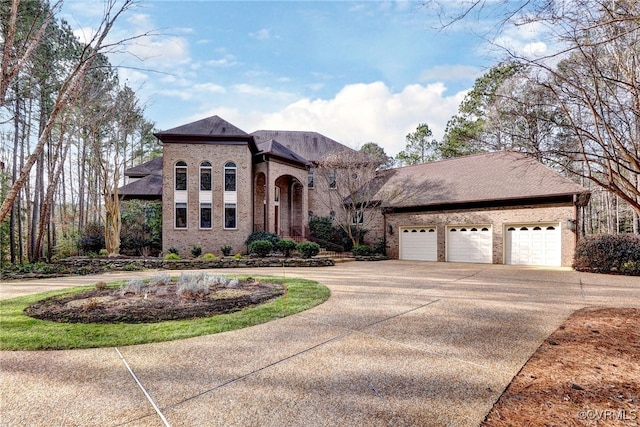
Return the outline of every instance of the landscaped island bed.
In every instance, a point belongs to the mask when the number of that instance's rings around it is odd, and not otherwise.
[[[101,281],[93,286],[26,296],[0,301],[0,350],[41,350],[110,347],[174,340],[228,331],[268,322],[309,309],[327,300],[331,294],[328,288],[314,281],[294,278],[259,277],[237,277],[215,276],[218,283],[212,284],[198,278],[207,277],[205,272],[171,279],[168,275],[147,281],[137,279],[127,282],[105,284]]]
[[[28,306],[25,310],[25,314],[38,319],[57,322],[78,323],[148,323],[172,320],[209,317],[218,314],[234,312],[247,307],[260,304],[285,294],[284,285],[277,283],[266,283],[249,278],[241,280],[229,280],[223,277],[216,277],[210,284],[192,280],[192,289],[188,289],[164,276],[168,279],[160,282],[133,282],[136,286],[126,285],[122,288],[100,287],[76,294],[50,297]]]

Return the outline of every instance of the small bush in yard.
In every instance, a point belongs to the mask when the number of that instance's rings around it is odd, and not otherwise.
[[[621,268],[621,272],[626,275],[640,276],[640,260],[636,261],[628,261],[623,264]]]
[[[298,244],[297,243],[296,248],[297,252],[299,253],[301,257],[307,259],[317,255],[320,251],[320,247],[317,243],[311,242],[302,242]]]
[[[603,235],[587,237],[580,240],[577,246],[574,258],[574,269],[581,271],[590,271],[602,273],[618,272],[630,275],[639,275],[638,266],[640,262],[640,236],[628,234],[621,235]]]
[[[168,248],[167,252],[170,253],[177,254],[177,255],[179,254],[179,250],[178,249],[174,247],[169,247],[171,248]]]
[[[353,255],[358,256],[367,256],[371,255],[372,251],[370,246],[368,245],[354,245],[352,249],[352,251]]]
[[[191,255],[195,258],[199,257],[202,253],[202,249],[201,247],[196,245],[191,248]]]
[[[175,253],[169,253],[165,255],[164,259],[167,260],[179,260],[181,259],[180,255],[179,255]]]
[[[217,258],[213,253],[206,253],[203,255],[203,259],[208,260],[213,260]]]
[[[211,281],[209,276],[205,273],[201,273],[199,274],[182,274],[178,281],[176,293],[183,298],[191,298],[200,295],[208,295],[210,291],[209,286]]]
[[[79,237],[78,246],[81,251],[85,253],[99,253],[105,246],[104,234],[105,234],[103,225],[98,223],[88,223],[85,227]]]
[[[230,256],[233,249],[232,246],[228,245],[223,245],[220,249],[224,256]]]
[[[246,244],[249,245],[254,241],[263,240],[269,241],[274,247],[280,239],[280,236],[274,233],[263,231],[258,231],[250,234],[246,241]]]
[[[283,239],[283,240],[278,241],[275,246],[277,250],[281,251],[284,255],[286,257],[290,257],[291,251],[295,250],[296,246],[296,242],[292,240],[287,239]]]
[[[130,280],[122,287],[120,291],[122,295],[132,294],[139,295],[143,293],[148,284],[141,279],[136,278]]]
[[[264,240],[257,240],[249,243],[249,252],[257,255],[261,257],[267,256],[273,249],[273,245],[270,241]]]

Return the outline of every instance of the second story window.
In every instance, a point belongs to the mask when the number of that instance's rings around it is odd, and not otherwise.
[[[203,161],[200,165],[200,191],[212,191],[212,170],[211,163],[207,161]]]
[[[183,191],[187,190],[187,164],[183,161],[178,161],[175,165],[175,191]]]
[[[336,173],[334,172],[329,172],[327,176],[328,185],[329,189],[337,189]]]
[[[313,170],[309,170],[308,173],[308,188],[312,189],[313,188],[314,188],[315,173]]]
[[[352,225],[362,225],[364,222],[364,214],[362,210],[358,210],[352,214]]]
[[[224,191],[233,192],[237,191],[236,176],[237,168],[235,163],[231,162],[227,162],[225,165],[224,174]]]

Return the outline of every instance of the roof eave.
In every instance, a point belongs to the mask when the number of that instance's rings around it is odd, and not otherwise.
[[[585,197],[587,202],[591,192],[577,192],[561,193],[549,195],[530,196],[503,198],[459,201],[455,201],[427,204],[403,205],[395,205],[383,204],[382,207],[389,212],[406,212],[447,210],[464,209],[466,210],[481,207],[502,207],[561,203],[566,204],[572,204],[580,206],[584,203]]]
[[[253,154],[259,152],[254,139],[252,135],[195,135],[171,134],[159,132],[154,134],[162,143],[176,143],[199,144],[212,144],[241,145],[247,144]]]

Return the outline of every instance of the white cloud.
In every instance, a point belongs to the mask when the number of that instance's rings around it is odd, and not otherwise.
[[[205,83],[201,84],[196,84],[192,86],[194,93],[207,93],[212,94],[210,93],[222,94],[226,93],[226,89],[222,86],[211,83]]]
[[[282,91],[278,91],[272,88],[268,87],[264,87],[247,84],[236,84],[232,86],[233,91],[240,95],[253,97],[254,98],[262,98],[270,100],[279,99],[290,99],[292,95],[290,93]]]
[[[539,42],[528,43],[523,47],[523,51],[527,57],[538,57],[544,55],[547,51],[547,47],[546,43],[538,41]]]
[[[161,68],[174,67],[178,64],[185,64],[191,61],[187,40],[181,37],[173,36],[164,36],[152,35],[138,39],[133,42],[128,44],[126,48],[126,53],[133,56],[153,68]]]
[[[273,38],[269,29],[264,28],[259,30],[258,31],[249,33],[249,36],[255,39],[260,40],[267,40]]]
[[[395,155],[405,147],[405,135],[414,131],[419,123],[427,123],[433,131],[436,138],[442,138],[447,121],[455,114],[465,93],[461,92],[451,96],[442,96],[447,89],[443,84],[439,83],[424,86],[417,84],[406,86],[402,91],[394,93],[382,82],[346,85],[333,99],[301,99],[276,112],[240,111],[234,108],[212,109],[198,117],[217,114],[248,132],[260,129],[304,130],[316,131],[347,145],[356,148],[367,142],[374,142],[382,146],[389,155]]]
[[[237,64],[237,61],[234,55],[228,54],[224,54],[221,58],[213,59],[207,61],[206,63],[208,66],[215,67],[229,67]]]
[[[495,45],[506,49],[514,54],[530,58],[540,57],[548,52],[548,46],[550,34],[547,30],[541,23],[534,22],[521,25],[513,25],[507,28],[500,37],[495,40]]]

